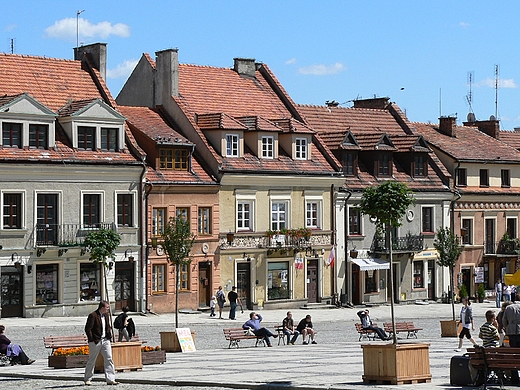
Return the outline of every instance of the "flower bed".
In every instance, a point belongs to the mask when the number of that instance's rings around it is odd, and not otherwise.
[[[144,365],[157,364],[161,364],[166,362],[166,351],[162,350],[159,346],[153,347],[146,346],[141,348],[142,358],[142,364]]]

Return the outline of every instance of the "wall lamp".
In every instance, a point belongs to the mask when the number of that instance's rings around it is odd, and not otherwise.
[[[158,238],[156,237],[152,237],[151,240],[151,244],[153,249],[156,249],[158,244]]]
[[[27,268],[27,273],[30,274],[32,273],[32,270],[33,266],[32,265],[28,265]]]
[[[234,240],[234,236],[235,236],[234,232],[228,232],[226,236],[227,241],[228,245],[232,245],[232,244]]]
[[[68,248],[62,248],[58,250],[58,256],[60,257],[68,251]]]
[[[13,252],[11,256],[11,261],[18,270],[21,266],[21,262],[20,257],[17,252]]]
[[[245,253],[243,254],[243,258],[247,260],[249,262],[251,262],[251,258],[250,255],[249,255]]]
[[[131,249],[126,249],[124,255],[125,255],[125,259],[127,258],[129,262],[134,262],[134,258],[133,253]]]
[[[42,254],[46,253],[46,248],[38,248],[37,251],[37,257],[41,257]]]

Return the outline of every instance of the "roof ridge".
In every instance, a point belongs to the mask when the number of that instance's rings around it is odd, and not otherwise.
[[[18,54],[10,53],[0,52],[0,55],[7,57],[31,58],[38,59],[50,60],[54,60],[66,62],[78,62],[78,60],[65,59],[61,58],[50,57],[33,55],[23,54]]]

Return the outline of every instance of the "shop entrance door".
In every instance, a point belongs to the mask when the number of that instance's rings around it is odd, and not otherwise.
[[[23,271],[24,267],[17,268],[13,266],[1,267],[1,309],[2,307],[1,317],[23,317],[23,297],[22,293],[23,279]]]
[[[307,295],[309,303],[314,303],[318,302],[318,259],[307,259]]]
[[[253,307],[251,297],[251,279],[250,262],[246,263],[237,263],[237,293],[242,303],[243,307],[247,307],[248,310],[253,310]]]
[[[210,288],[211,284],[210,282],[211,278],[210,271],[210,267],[207,262],[204,261],[199,263],[199,307],[205,307],[209,306],[210,297],[209,295],[211,290]]]
[[[123,307],[128,306],[131,311],[135,311],[134,286],[134,263],[128,262],[116,262],[114,286],[115,292],[115,311],[121,311]]]

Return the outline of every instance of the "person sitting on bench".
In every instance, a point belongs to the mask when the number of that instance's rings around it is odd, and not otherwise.
[[[34,359],[30,359],[25,353],[20,345],[11,343],[11,341],[6,337],[4,333],[6,328],[4,325],[0,325],[0,353],[4,354],[9,357],[11,361],[11,365],[17,364],[28,365],[34,363],[35,361]]]
[[[312,344],[316,344],[318,343],[314,340],[315,332],[311,319],[311,315],[306,315],[306,317],[302,319],[299,323],[297,327],[297,331],[301,333],[303,337],[303,345],[307,345],[308,341],[306,340],[306,336],[309,335],[311,340],[312,340]]]
[[[386,333],[383,329],[373,325],[371,319],[369,315],[369,311],[370,310],[366,309],[358,312],[357,314],[359,317],[361,321],[361,325],[363,329],[367,329],[372,330],[377,333],[378,337],[382,340],[386,341],[392,339]]]
[[[242,328],[246,330],[250,328],[253,329],[254,334],[257,336],[263,337],[268,347],[272,347],[269,337],[277,338],[279,336],[274,334],[260,324],[263,319],[261,315],[251,311],[250,315],[250,319],[243,324]]]

